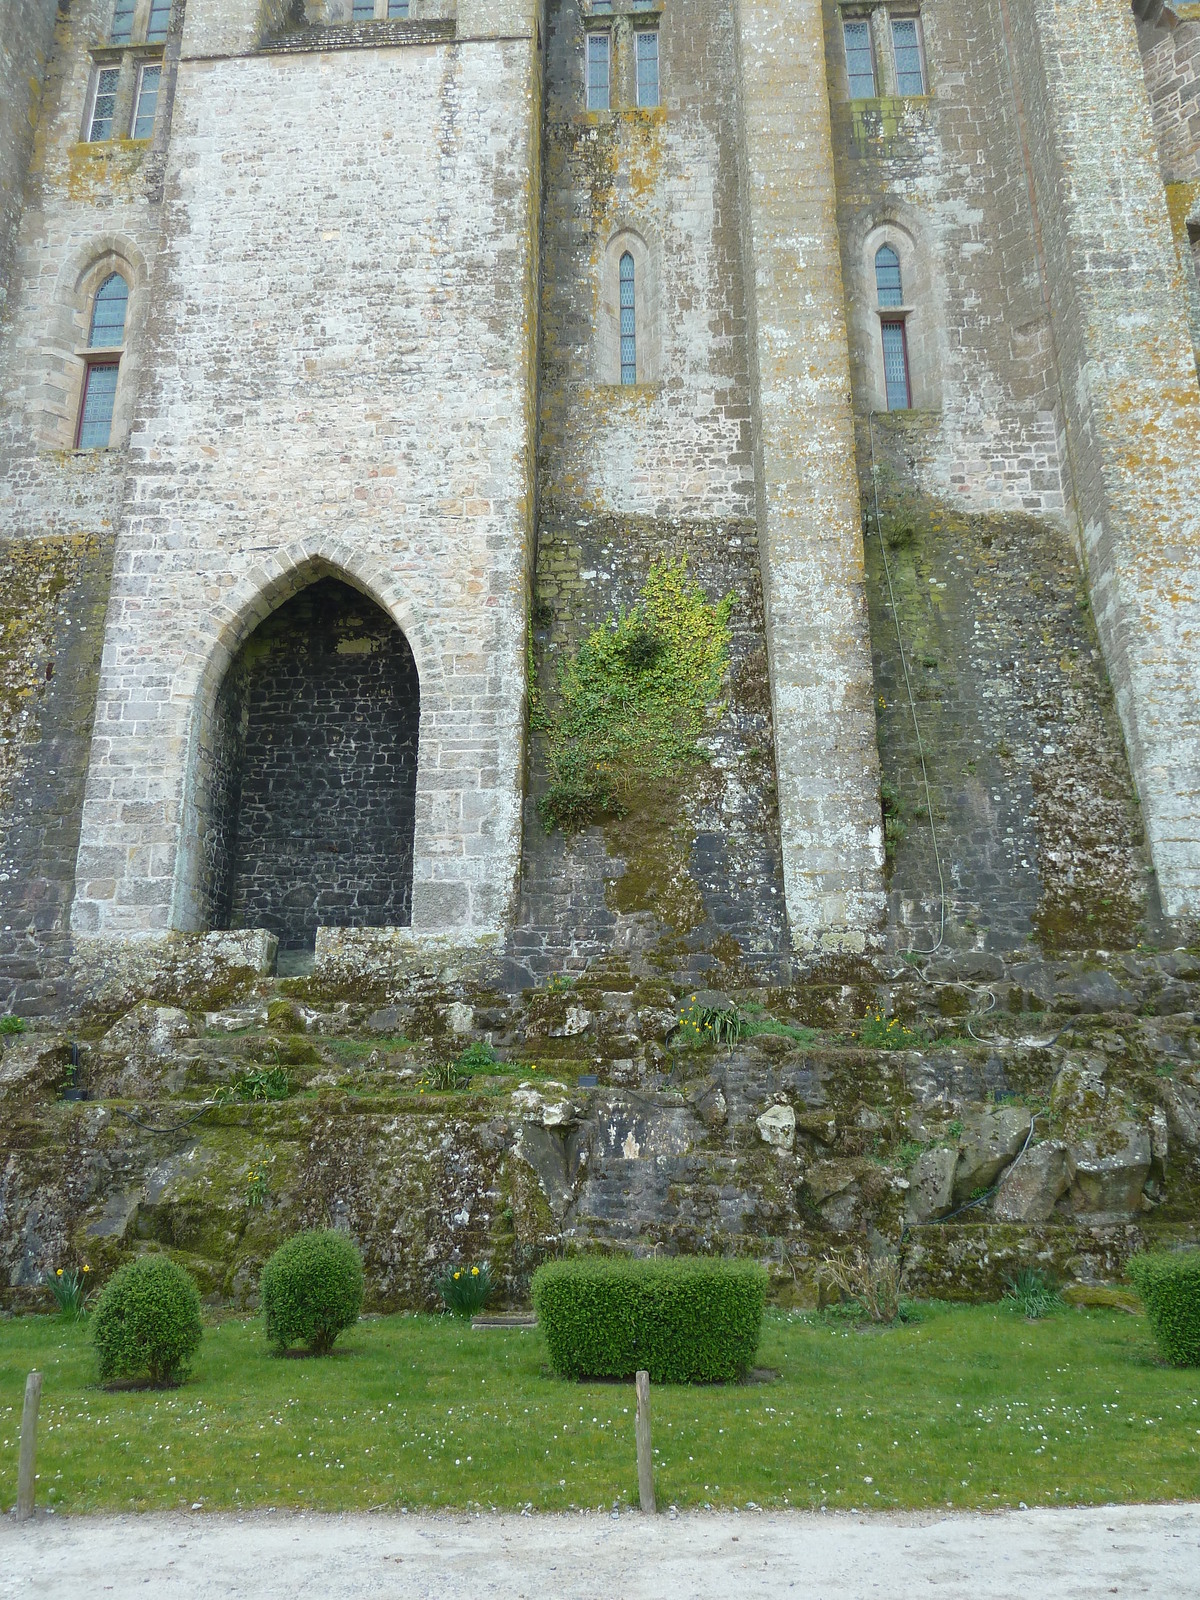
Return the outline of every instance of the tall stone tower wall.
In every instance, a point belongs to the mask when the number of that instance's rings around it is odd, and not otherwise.
[[[479,930],[501,925],[516,881],[524,715],[524,630],[533,516],[533,368],[540,111],[536,16],[460,6],[457,37],[364,47],[354,35],[323,51],[308,37],[253,48],[255,7],[221,10],[193,0],[183,41],[164,194],[164,246],[152,273],[145,343],[148,374],[130,436],[131,468],[110,604],[72,921],[76,933],[132,934],[204,925],[199,860],[220,738],[213,711],[224,674],[243,640],[273,607],[316,575],[340,575],[381,604],[406,635],[420,673],[421,701],[413,896],[413,925]]]

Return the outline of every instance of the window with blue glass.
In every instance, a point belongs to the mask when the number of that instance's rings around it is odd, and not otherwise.
[[[131,135],[134,139],[149,139],[153,133],[162,68],[157,65],[147,65],[140,68]]]
[[[620,319],[620,380],[622,385],[635,385],[637,380],[635,266],[633,255],[627,251],[620,257],[619,268]]]
[[[654,108],[660,105],[659,45],[658,30],[642,29],[635,33],[636,77],[637,104],[639,108]]]
[[[101,284],[93,300],[87,348],[104,354],[88,361],[85,372],[76,445],[83,449],[106,448],[110,442],[120,360],[119,352],[124,342],[129,293],[127,282],[120,273],[112,273]]]
[[[896,307],[904,305],[900,258],[896,250],[888,245],[884,245],[876,252],[875,263],[877,302],[881,307]]]
[[[875,64],[870,22],[865,18],[844,19],[843,26],[850,99],[874,98],[877,94]]]
[[[905,318],[881,315],[881,334],[887,410],[911,409],[911,387]],[[882,245],[876,253],[875,264],[877,303],[882,311],[903,306],[903,286],[900,256],[891,245]]]
[[[609,110],[611,102],[611,36],[607,30],[598,30],[587,33],[586,96],[586,106],[588,110]]]
[[[132,31],[136,7],[136,0],[116,0],[110,32],[110,41],[117,44],[129,43],[132,38]]]
[[[160,42],[166,39],[170,21],[171,7],[171,0],[151,0],[146,35],[147,42]]]
[[[91,110],[87,122],[86,142],[102,142],[112,138],[120,71],[118,67],[100,68],[94,75]]]
[[[926,78],[919,20],[916,16],[891,16],[891,28],[897,93],[902,96],[927,94]]]

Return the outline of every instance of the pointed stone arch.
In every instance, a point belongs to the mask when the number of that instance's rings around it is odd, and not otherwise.
[[[298,540],[258,562],[212,610],[201,630],[203,643],[192,670],[180,674],[173,693],[188,703],[187,756],[170,925],[184,931],[226,926],[235,907],[237,868],[232,859],[222,859],[234,821],[220,809],[229,804],[230,784],[243,780],[221,765],[228,759],[231,709],[229,685],[245,649],[257,633],[307,592],[331,584],[356,592],[391,624],[413,663],[416,749],[413,779],[411,837],[406,866],[409,896],[416,860],[430,849],[421,822],[430,808],[421,800],[422,774],[431,768],[419,706],[426,690],[439,676],[433,649],[396,576],[379,563],[334,541]],[[348,919],[356,926],[410,921],[411,898],[398,913],[393,902],[382,913],[359,910]],[[243,896],[242,912],[263,905],[262,897]],[[334,926],[346,922],[345,911],[328,916]],[[286,935],[289,930],[274,926],[271,930]],[[256,920],[270,925],[270,914]]]

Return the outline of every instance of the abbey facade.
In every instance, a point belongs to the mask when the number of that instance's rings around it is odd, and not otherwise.
[[[287,952],[491,947],[516,980],[615,952],[722,971],[775,970],[798,952],[923,948],[1124,948],[1200,922],[1200,5],[1112,0],[272,0],[0,0],[0,717],[0,978],[7,1004],[55,1004],[77,953],[262,928]],[[546,822],[561,674],[594,632],[636,609],[664,571],[730,605],[727,679],[704,724],[703,761],[573,828]]]

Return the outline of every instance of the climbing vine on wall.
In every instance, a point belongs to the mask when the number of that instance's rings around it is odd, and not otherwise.
[[[730,594],[714,605],[687,572],[686,557],[653,565],[634,607],[608,619],[588,635],[573,658],[559,665],[554,694],[538,706],[538,721],[548,741],[550,788],[538,804],[546,828],[576,829],[601,817],[626,815],[639,786],[654,784],[706,758],[698,743],[709,713],[717,708],[729,659],[729,621],[735,598]]]

